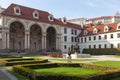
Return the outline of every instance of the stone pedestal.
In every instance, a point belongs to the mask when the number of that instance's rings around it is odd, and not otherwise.
[[[67,57],[67,62],[70,63],[72,62],[72,57],[70,56]]]

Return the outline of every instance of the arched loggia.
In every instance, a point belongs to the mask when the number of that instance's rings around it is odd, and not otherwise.
[[[10,49],[13,50],[24,50],[24,46],[25,42],[24,43],[25,39],[25,31],[24,27],[22,23],[16,21],[16,22],[11,23],[10,26]]]
[[[47,42],[46,47],[48,52],[52,52],[56,51],[56,32],[54,28],[53,27],[49,27],[47,30],[47,31],[46,44]]]
[[[30,49],[33,51],[41,51],[42,49],[42,32],[40,26],[39,26],[35,24],[31,26],[30,31]]]

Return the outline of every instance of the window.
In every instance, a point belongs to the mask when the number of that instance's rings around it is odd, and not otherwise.
[[[48,17],[49,21],[53,21],[54,19],[53,15],[51,14],[50,13]]]
[[[64,34],[67,34],[67,28],[64,28]]]
[[[104,35],[104,39],[107,39],[107,35]]]
[[[75,37],[75,42],[77,42],[77,37]]]
[[[39,18],[39,14],[38,11],[34,11],[33,14],[33,18]]]
[[[98,28],[94,28],[93,33],[96,34],[98,30],[96,29]]]
[[[71,37],[71,42],[74,42],[74,37]]]
[[[89,49],[91,49],[91,45],[89,45]]]
[[[111,48],[114,48],[113,44],[111,44]]]
[[[94,48],[96,48],[96,45],[93,45]]]
[[[89,41],[91,41],[91,37],[89,37]]]
[[[117,38],[120,38],[120,33],[118,33],[117,36]]]
[[[81,38],[81,43],[83,43],[83,38]]]
[[[106,45],[105,43],[104,48],[107,48],[107,44]]]
[[[86,36],[84,40],[85,40],[85,43],[87,41]]]
[[[64,36],[64,41],[67,41],[67,36]]]
[[[113,34],[111,34],[111,38],[113,38]]]
[[[118,48],[120,48],[120,43],[118,43]]]
[[[96,40],[96,36],[95,37],[94,35],[93,40]]]
[[[77,30],[75,30],[75,35],[77,35]]]
[[[101,48],[101,45],[99,43],[99,48]]]
[[[99,40],[101,40],[101,36],[99,36]]]
[[[117,25],[117,30],[120,30],[120,23],[118,24]]]
[[[78,37],[78,44],[80,42]]]
[[[67,21],[66,17],[62,18],[61,20],[65,25],[67,22]]]
[[[87,33],[87,30],[84,30],[84,35],[87,35],[88,31]]]
[[[120,26],[118,26],[118,30],[120,30]]]
[[[71,34],[75,33],[74,32],[73,28],[72,30],[71,28]]]
[[[21,15],[21,11],[19,6],[15,6],[17,7],[14,7],[14,13],[18,15]]]
[[[105,26],[104,28],[104,32],[108,32],[109,29],[108,26]]]
[[[64,45],[64,49],[67,49],[67,47],[68,46]]]

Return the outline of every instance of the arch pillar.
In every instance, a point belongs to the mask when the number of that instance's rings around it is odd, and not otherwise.
[[[29,50],[30,48],[30,31],[26,30],[25,33],[25,50]]]
[[[61,44],[60,38],[60,34],[57,34],[56,37],[56,50],[59,51],[60,51],[60,45],[61,47],[60,42]]]
[[[2,28],[2,50],[9,49],[9,29],[7,28]]]
[[[44,31],[42,34],[42,51],[45,52],[46,52],[46,33]]]

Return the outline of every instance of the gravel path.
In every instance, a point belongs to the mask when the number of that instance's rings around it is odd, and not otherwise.
[[[0,67],[0,80],[18,80],[16,77],[6,71],[4,68]]]

